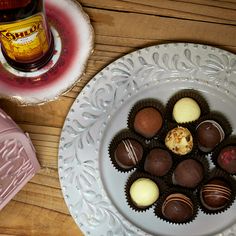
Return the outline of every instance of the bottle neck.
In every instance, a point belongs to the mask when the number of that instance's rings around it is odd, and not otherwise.
[[[13,9],[20,8],[27,6],[31,1],[32,0],[1,0],[0,3],[0,10],[9,10]]]

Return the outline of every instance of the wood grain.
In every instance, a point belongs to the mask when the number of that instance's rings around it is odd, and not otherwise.
[[[116,0],[100,0],[96,1],[90,0],[81,0],[82,4],[87,7],[104,9],[128,12],[133,12],[141,14],[158,15],[164,17],[170,17],[180,19],[187,19],[199,21],[203,21],[219,23],[226,24],[236,24],[236,16],[235,11],[236,9],[234,1],[229,1],[195,0],[165,0],[167,1],[159,0],[149,0],[145,1],[139,0],[128,0],[124,1]]]
[[[86,84],[93,76],[110,63],[122,56],[143,47],[170,42],[192,42],[213,45],[236,53],[236,1],[232,0],[141,0],[81,0],[82,7],[90,17],[93,26],[95,30],[95,47],[94,52],[90,58],[84,75],[74,88],[69,92],[55,101],[38,106],[21,107],[13,102],[0,99],[0,105],[17,123],[23,130],[29,134],[36,149],[38,159],[42,168],[39,172],[14,198],[0,213],[0,235],[35,235],[39,236],[48,235],[72,235],[81,236],[82,234],[70,215],[63,198],[58,177],[58,161],[57,156],[61,130],[66,116],[75,99]]]
[[[82,235],[82,233],[79,229],[74,223],[72,218],[68,215],[63,213],[59,213],[54,210],[53,211],[45,208],[46,207],[39,207],[26,203],[19,202],[13,199],[2,212],[1,210],[0,219],[0,235],[23,236],[49,236],[62,235],[75,236]],[[44,200],[50,200],[48,197]]]

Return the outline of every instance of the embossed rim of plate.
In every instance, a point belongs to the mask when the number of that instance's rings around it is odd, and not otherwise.
[[[58,167],[61,186],[64,198],[70,212],[75,221],[85,234],[92,235],[105,235],[110,236],[116,233],[107,227],[92,226],[98,223],[95,215],[88,213],[97,205],[96,201],[100,201],[103,207],[105,214],[108,210],[113,217],[113,223],[117,220],[120,224],[120,232],[129,235],[151,235],[137,228],[128,221],[114,207],[103,189],[103,184],[99,174],[98,163],[98,154],[103,133],[108,122],[118,107],[122,106],[122,104],[134,94],[138,93],[141,85],[146,88],[153,82],[158,83],[163,79],[171,81],[178,78],[188,82],[192,80],[210,85],[215,89],[222,91],[236,101],[236,58],[234,54],[224,50],[210,46],[197,44],[181,43],[171,43],[148,47],[123,56],[109,65],[95,76],[84,88],[78,96],[71,108],[65,121],[61,135],[58,156],[59,156]],[[137,79],[130,69],[136,66],[129,58],[134,58],[138,60],[140,65],[145,68],[146,75],[150,81],[144,81],[142,85],[133,83],[133,90],[128,91],[122,91],[124,97],[119,97],[119,93],[112,93],[113,89],[114,78],[118,78],[124,81],[129,80],[135,81]],[[103,113],[99,116],[87,112],[88,107],[91,109],[98,107]],[[235,224],[220,233],[227,235],[235,231]],[[158,79],[153,80],[154,76],[150,76],[150,72],[151,68],[158,69]],[[151,51],[153,54],[153,65],[149,64],[147,58]],[[78,150],[85,152],[89,157],[83,160],[83,156],[78,156]],[[159,50],[167,51],[162,56],[162,60],[160,64],[158,54]],[[103,86],[108,86],[108,94],[100,93]],[[118,100],[111,105],[107,99],[110,96],[114,96],[114,100]],[[180,54],[174,54],[170,48],[177,48]],[[201,59],[199,55],[203,55],[205,64],[201,64]],[[91,126],[87,121],[91,119],[95,120]],[[202,77],[198,77],[196,73],[202,73]],[[94,197],[95,200],[88,200],[89,197]],[[93,99],[97,95],[99,99],[95,100]],[[96,182],[96,186],[89,185]],[[98,188],[98,190],[100,194],[95,195]],[[82,183],[86,184],[80,189]],[[85,210],[83,204],[87,205]],[[75,173],[80,174],[74,177]],[[103,82],[110,81],[106,84]],[[173,69],[170,74],[171,67]],[[195,54],[194,58],[191,56]],[[163,69],[165,66],[167,70]],[[103,98],[103,104],[101,98]]]

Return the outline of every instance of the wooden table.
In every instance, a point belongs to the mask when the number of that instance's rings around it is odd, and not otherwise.
[[[49,235],[78,236],[83,235],[71,217],[65,204],[60,187],[58,175],[57,158],[59,139],[64,120],[73,102],[86,83],[99,71],[114,60],[139,48],[160,43],[181,41],[202,43],[216,46],[236,53],[236,0],[119,0],[79,0],[83,7],[90,17],[95,31],[95,50],[88,63],[86,73],[72,90],[55,101],[40,106],[22,107],[9,101],[1,100],[0,105],[19,125],[23,130],[29,133],[37,152],[37,156],[42,168],[39,172],[14,198],[0,213],[0,235]]]

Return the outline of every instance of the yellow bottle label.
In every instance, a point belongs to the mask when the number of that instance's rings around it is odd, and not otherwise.
[[[40,13],[25,19],[11,23],[6,23],[0,24],[0,37],[2,46],[4,49],[6,54],[12,59],[19,62],[31,62],[41,58],[48,50],[50,45],[46,22],[43,14]]]

